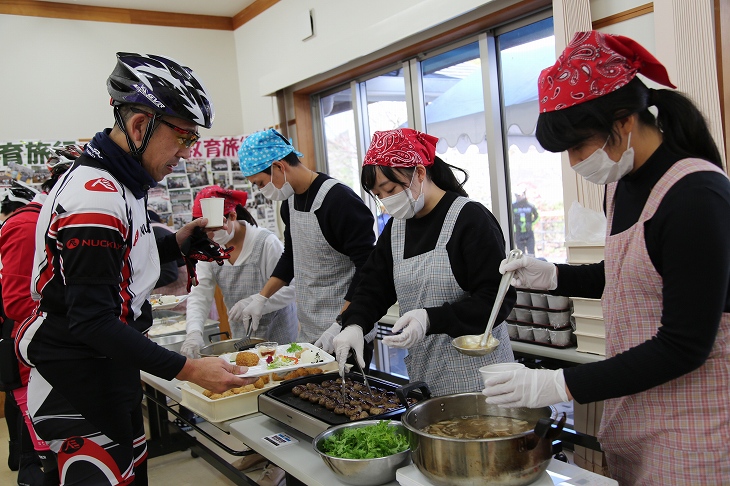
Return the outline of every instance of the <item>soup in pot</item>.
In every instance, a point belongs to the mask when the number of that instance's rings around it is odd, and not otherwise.
[[[532,429],[532,426],[526,421],[509,417],[495,416],[470,416],[443,420],[427,426],[422,430],[426,433],[442,437],[462,439],[482,439],[506,437],[521,434]]]

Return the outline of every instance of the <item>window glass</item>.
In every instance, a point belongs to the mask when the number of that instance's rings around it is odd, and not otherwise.
[[[359,162],[357,153],[355,119],[352,104],[352,89],[348,88],[327,96],[323,96],[320,100],[320,109],[323,123],[328,174],[349,186],[358,194],[360,194]]]
[[[422,61],[421,70],[423,85],[426,132],[439,138],[436,155],[449,164],[465,170],[470,177],[464,187],[471,198],[480,202],[491,209],[490,177],[488,167],[486,124],[485,120],[481,61],[478,43],[474,42]],[[457,173],[457,177],[461,180],[463,176]]]
[[[367,116],[369,130],[368,145],[375,131],[391,130],[396,128],[409,126],[406,101],[405,82],[402,68],[364,81]]]
[[[500,86],[506,133],[506,157],[509,180],[508,192],[511,196],[512,210],[511,215],[514,246],[533,255],[555,262],[563,262],[567,259],[564,244],[564,212],[560,155],[544,151],[535,138],[535,129],[539,112],[537,97],[537,80],[541,70],[555,62],[555,48],[552,17],[503,34],[497,38],[501,81]]]

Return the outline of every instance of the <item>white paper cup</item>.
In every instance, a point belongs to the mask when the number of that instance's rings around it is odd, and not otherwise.
[[[517,370],[525,367],[523,364],[514,362],[516,363],[500,363],[484,366],[478,369],[482,377],[482,381],[485,382],[487,378],[496,374],[506,372],[513,372]]]
[[[224,199],[222,198],[205,198],[200,200],[202,215],[202,217],[208,219],[208,223],[206,227],[223,227]]]

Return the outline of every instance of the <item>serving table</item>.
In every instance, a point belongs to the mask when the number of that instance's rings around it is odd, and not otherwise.
[[[344,485],[322,461],[312,447],[311,438],[300,432],[259,412],[218,423],[205,422],[196,424],[190,423],[196,436],[182,431],[168,420],[169,412],[179,418],[183,418],[175,408],[182,401],[181,380],[168,381],[142,371],[141,376],[147,401],[150,424],[150,438],[148,445],[150,458],[189,448],[194,457],[200,456],[224,475],[234,484],[255,485],[253,481],[230,464],[232,459],[257,452],[286,471],[288,485],[303,484],[310,486],[337,486]],[[548,468],[548,472],[532,486],[575,485],[595,486],[614,485],[618,483],[578,467],[552,459]],[[397,479],[386,486],[428,486],[433,485],[411,464],[398,471]],[[264,437],[283,433],[295,440],[287,446],[273,447]]]

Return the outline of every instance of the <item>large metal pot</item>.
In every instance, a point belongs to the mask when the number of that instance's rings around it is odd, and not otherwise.
[[[515,408],[509,409],[487,404],[482,393],[465,393],[428,399],[413,406],[402,416],[402,421],[409,433],[412,460],[419,470],[434,483],[440,485],[457,485],[461,486],[494,485],[520,486],[532,483],[546,470],[551,457],[552,441],[559,433],[564,423],[565,417],[553,428],[556,414],[552,406],[537,409]],[[426,426],[443,420],[476,415],[487,416],[505,416],[527,421],[536,425],[534,429],[518,435],[487,439],[453,439],[428,434],[422,431]]]
[[[235,349],[234,344],[240,340],[240,338],[228,339],[220,341],[207,345],[200,349],[200,353],[201,357],[216,357],[223,354],[236,352],[252,348],[257,344],[265,341],[264,339],[251,337],[249,344],[239,349]],[[229,336],[227,332],[225,332],[210,334],[209,339],[212,343],[212,338],[221,335]]]

